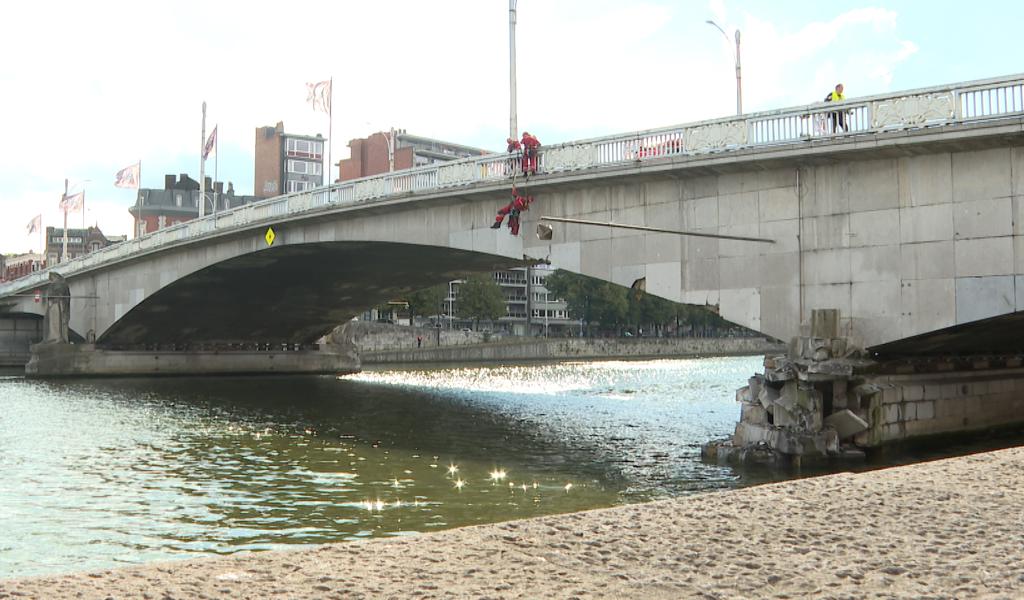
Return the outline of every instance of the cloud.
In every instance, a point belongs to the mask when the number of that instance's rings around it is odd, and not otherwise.
[[[502,148],[508,125],[508,14],[505,2],[470,0],[299,3],[282,10],[279,4],[254,2],[245,5],[186,0],[178,2],[17,3],[5,8],[8,22],[21,24],[0,36],[2,104],[8,142],[0,150],[0,242],[6,251],[21,251],[36,242],[24,234],[24,223],[42,211],[47,225],[60,223],[56,207],[66,177],[89,179],[87,196],[95,218],[107,233],[129,233],[133,191],[112,188],[115,171],[142,159],[144,186],[161,186],[163,173],[198,173],[201,104],[208,103],[208,128],[219,125],[221,179],[234,181],[239,192],[252,192],[254,129],[283,120],[289,132],[330,135],[327,117],[307,106],[305,83],[334,77],[333,161],[347,156],[347,140],[394,126],[417,134],[497,149]],[[898,36],[898,13],[882,8],[859,8],[816,23],[738,10],[730,1],[712,0],[701,11],[669,1],[564,0],[559,2],[519,1],[517,35],[518,123],[549,143],[731,115],[735,91],[732,46],[703,21],[712,17],[728,31],[741,28],[745,110],[752,111],[817,101],[841,78],[853,95],[883,92],[896,80],[895,72],[918,48]]]

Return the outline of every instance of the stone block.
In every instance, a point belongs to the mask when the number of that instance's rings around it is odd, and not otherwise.
[[[964,397],[952,398],[945,398],[935,401],[935,418],[939,419],[960,418],[964,416],[966,404],[969,396]]]
[[[944,386],[941,384],[926,384],[924,387],[924,391],[923,398],[927,400],[935,400],[943,397],[943,390]]]
[[[990,389],[989,382],[985,381],[974,381],[969,384],[969,394],[973,396],[979,396],[984,395],[989,393]]]
[[[913,402],[908,403],[901,404],[902,421],[909,421],[916,420],[916,415],[917,413],[916,408],[919,403]]]
[[[773,422],[775,426],[788,428],[796,426],[796,419],[792,412],[780,404],[775,404],[773,411]]]
[[[759,375],[754,375],[748,379],[748,383],[750,402],[758,402],[762,385],[764,380],[763,376]]]
[[[811,314],[811,336],[815,338],[838,338],[839,311],[836,309],[812,309]]]
[[[753,404],[743,403],[741,406],[741,421],[748,424],[755,425],[768,425],[768,411],[759,404]]]
[[[763,408],[769,411],[773,410],[773,406],[780,396],[779,389],[768,385],[765,385],[761,387],[758,400]]]
[[[916,420],[929,420],[935,418],[935,403],[930,401],[916,403]]]
[[[798,456],[822,456],[839,454],[838,436],[834,430],[819,431],[811,433],[780,429],[773,429],[768,442],[770,447],[783,454]]]
[[[767,426],[741,422],[736,425],[732,443],[736,446],[742,446],[761,443],[768,442],[771,436],[772,429]]]
[[[906,385],[902,386],[902,398],[906,401],[918,401],[924,399],[924,385],[919,384],[915,385]]]
[[[850,410],[845,409],[836,412],[824,419],[824,425],[835,430],[839,439],[845,439],[853,436],[860,432],[868,429],[868,423]]]
[[[902,420],[901,415],[901,408],[902,404],[890,404],[884,406],[882,418],[885,424],[890,424],[897,423]]]
[[[888,388],[882,391],[881,400],[883,405],[899,403],[903,400],[903,396],[902,392],[905,391],[897,386],[892,388]]]
[[[750,391],[749,386],[745,386],[736,390],[736,401],[742,403],[749,403],[752,401],[750,395]]]
[[[811,388],[804,388],[797,385],[796,401],[798,406],[806,411],[814,411],[821,412],[822,403],[821,394],[817,389]]]
[[[798,384],[794,381],[790,381],[785,384],[781,390],[780,394],[775,403],[777,409],[780,405],[784,409],[791,414],[797,407],[797,398]]]
[[[901,439],[903,436],[900,424],[892,423],[893,424],[888,424],[883,427],[882,432],[883,439],[884,441]]]
[[[833,410],[839,410],[847,408],[848,404],[848,380],[838,379],[833,381],[832,390],[832,404]]]

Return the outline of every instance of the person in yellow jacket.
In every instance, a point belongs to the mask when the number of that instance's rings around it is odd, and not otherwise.
[[[829,113],[829,119],[832,125],[832,131],[836,134],[841,127],[844,132],[849,131],[845,118],[846,116],[846,111],[837,111]],[[843,94],[844,88],[843,84],[839,83],[835,87],[834,91],[830,92],[825,98],[824,102],[837,102],[845,100],[845,95]]]

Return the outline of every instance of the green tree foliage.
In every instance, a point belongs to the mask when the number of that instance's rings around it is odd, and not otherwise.
[[[705,307],[680,304],[656,296],[562,270],[558,270],[545,280],[545,286],[553,296],[566,302],[569,316],[574,319],[581,319],[590,328],[596,324],[605,330],[617,330],[625,325],[648,331],[652,334],[670,324],[702,334],[709,334],[735,326]]]
[[[427,316],[442,314],[444,299],[447,297],[448,287],[448,283],[443,283],[438,285],[422,289],[412,293],[407,296],[407,300],[409,304],[410,320],[416,315]]]
[[[458,317],[472,319],[478,324],[481,319],[493,321],[506,314],[505,301],[500,287],[489,275],[471,275],[459,288],[457,307]]]

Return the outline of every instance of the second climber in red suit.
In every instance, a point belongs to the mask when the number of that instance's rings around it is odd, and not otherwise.
[[[537,151],[541,144],[537,138],[525,131],[522,136],[522,141],[521,143],[523,151],[522,166],[524,175],[528,173],[536,174],[537,168]]]
[[[509,137],[507,140],[507,151],[510,155],[508,172],[514,176],[516,168],[521,159],[521,145],[519,141],[513,137]]]
[[[518,235],[520,226],[520,212],[527,210],[534,200],[532,196],[520,196],[515,188],[512,189],[513,200],[508,204],[497,211],[497,215],[494,223],[490,228],[495,229],[500,228],[506,215],[510,216],[508,225],[512,235]]]

